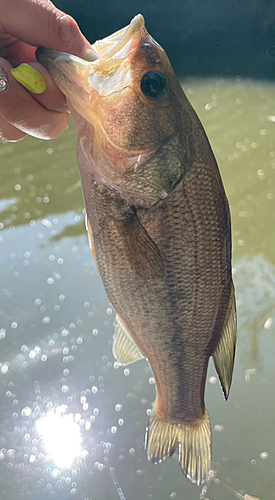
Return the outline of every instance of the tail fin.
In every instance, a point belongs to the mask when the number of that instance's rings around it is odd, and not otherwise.
[[[197,422],[192,425],[179,422],[172,422],[166,421],[158,417],[156,411],[153,411],[146,434],[146,447],[148,460],[154,463],[159,463],[167,457],[172,456],[179,444],[179,463],[183,472],[193,483],[200,484],[205,481],[209,471],[211,463],[211,434],[209,418],[206,409],[204,416],[200,422]]]

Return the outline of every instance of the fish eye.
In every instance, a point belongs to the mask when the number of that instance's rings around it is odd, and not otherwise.
[[[154,99],[159,99],[166,91],[168,86],[167,81],[164,75],[158,72],[152,71],[143,76],[141,83],[141,89],[144,95],[149,98]]]

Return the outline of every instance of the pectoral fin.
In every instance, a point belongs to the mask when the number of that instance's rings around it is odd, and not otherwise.
[[[115,358],[116,358],[120,365],[126,365],[134,362],[138,360],[143,358],[143,356],[140,352],[136,345],[129,335],[125,327],[118,316],[116,316],[115,323],[114,335],[113,340],[113,354]]]
[[[212,354],[216,370],[220,380],[225,398],[227,401],[231,384],[234,362],[237,327],[236,318],[235,292],[233,282],[232,284],[231,293],[224,325],[222,335],[216,348]]]
[[[116,227],[121,236],[121,240],[123,244],[126,257],[130,263],[132,270],[139,276],[145,279],[160,278],[164,275],[164,263],[160,251],[145,229],[140,222],[138,218],[135,214],[132,214],[123,220],[116,220]]]

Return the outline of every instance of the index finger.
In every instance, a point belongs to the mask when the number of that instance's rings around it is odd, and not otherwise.
[[[70,53],[84,58],[87,49],[90,45],[79,29],[75,20],[58,9],[48,0],[36,0],[36,2],[29,0],[0,0],[1,14],[0,29],[0,33],[6,33],[28,44],[35,46],[42,46],[56,50]]]

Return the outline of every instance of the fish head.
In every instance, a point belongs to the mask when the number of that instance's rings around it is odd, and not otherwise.
[[[180,126],[179,94],[181,90],[167,56],[163,49],[147,32],[142,15],[138,15],[132,21],[129,26],[102,40],[95,42],[88,54],[89,61],[72,55],[41,48],[37,49],[37,59],[46,67],[61,90],[66,96],[78,131],[80,148],[86,160],[86,165],[93,173],[97,181],[101,182],[121,191],[152,201],[165,198],[169,191],[178,180],[181,174],[181,162],[178,157],[171,163],[171,144],[179,132]],[[170,155],[167,160],[169,147]]]

